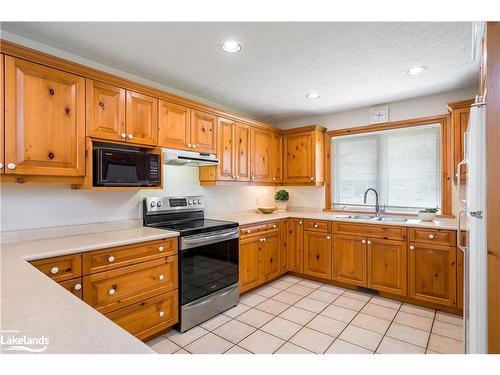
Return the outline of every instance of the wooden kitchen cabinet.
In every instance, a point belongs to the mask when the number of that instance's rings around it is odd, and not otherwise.
[[[280,252],[281,254],[280,259],[280,263],[281,273],[287,273],[289,265],[289,261],[288,232],[288,224],[289,226],[288,220],[281,220],[279,223],[281,247]]]
[[[87,103],[86,107],[87,113],[86,121],[87,135],[91,137],[115,141],[122,141],[126,139],[125,116],[125,106],[126,102],[125,89],[101,82],[89,79],[86,79],[86,97]]]
[[[241,293],[254,288],[260,285],[260,259],[259,255],[260,251],[260,237],[251,237],[251,238],[240,239],[239,256],[239,281],[240,293]]]
[[[456,176],[457,170],[458,163],[464,159],[464,135],[468,128],[468,124],[471,105],[475,102],[473,99],[461,101],[446,104],[451,115],[451,123],[453,142],[453,146],[454,176]],[[461,171],[460,180],[464,181],[466,177],[466,166],[462,166]],[[456,177],[455,178],[456,183]]]
[[[81,254],[72,254],[68,255],[37,260],[35,260],[30,262],[33,266],[56,282],[60,282],[76,278],[82,276],[82,267]]]
[[[4,69],[4,55],[0,53],[0,174],[3,174],[5,170],[4,155],[4,73],[3,75]]]
[[[217,180],[223,180],[232,181],[236,180],[235,161],[235,146],[234,142],[235,136],[235,121],[234,121],[219,117],[218,120],[218,137],[217,141],[218,143],[217,152],[220,163],[217,167],[218,171]]]
[[[291,218],[288,222],[288,227],[289,269],[291,271],[299,273],[303,273],[304,267],[303,259],[304,253],[303,249],[304,243],[304,223],[303,219],[297,219]]]
[[[191,137],[190,114],[190,109],[186,107],[162,100],[159,100],[158,146],[182,150],[191,150]]]
[[[282,183],[283,179],[282,167],[283,165],[282,148],[283,138],[281,134],[276,134],[276,133],[272,135],[271,161],[272,165],[271,167],[272,169],[272,179],[273,183]]]
[[[341,282],[364,287],[367,287],[367,250],[366,239],[365,237],[345,235],[334,234],[333,249],[333,260],[332,279]]]
[[[150,96],[127,90],[126,93],[126,133],[128,142],[147,145],[157,145],[158,129],[158,99]]]
[[[407,242],[372,238],[367,238],[367,286],[369,288],[397,295],[406,296],[407,292]]]
[[[305,230],[304,233],[304,246],[303,273],[307,275],[328,279],[332,279],[332,245],[331,234],[314,231]]]
[[[296,129],[286,130],[284,136],[284,175],[283,179],[285,184],[320,184],[324,183],[324,137],[325,129],[317,125]]]
[[[272,144],[273,132],[264,129],[252,127],[251,130],[251,182],[273,183],[273,168],[271,160],[272,152]]]
[[[5,56],[5,173],[16,174],[54,176],[85,176],[85,79],[79,76],[9,56]]]
[[[409,260],[408,264],[409,272],[409,297],[419,300],[455,307],[456,303],[456,247],[452,247],[440,246],[410,242],[409,249]]]
[[[202,153],[216,154],[217,150],[217,116],[212,114],[196,110],[191,110],[191,150]]]
[[[250,181],[250,175],[251,177],[250,168],[251,168],[250,157],[251,130],[249,125],[238,122],[236,122],[235,127],[234,147],[235,155],[235,165],[236,181]]]
[[[83,282],[81,277],[65,281],[59,282],[59,285],[66,289],[67,290],[80,299],[84,298],[83,297]]]
[[[280,241],[279,232],[275,232],[260,238],[263,240],[260,244],[260,257],[261,263],[260,282],[262,283],[266,282],[275,278],[281,274],[280,259],[281,255],[280,250]]]

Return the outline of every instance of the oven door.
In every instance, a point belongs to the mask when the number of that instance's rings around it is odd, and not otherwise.
[[[197,235],[182,237],[180,239],[180,260],[179,264],[180,270],[180,304],[185,305],[199,299],[237,283],[239,278],[239,228],[231,228],[231,229]]]

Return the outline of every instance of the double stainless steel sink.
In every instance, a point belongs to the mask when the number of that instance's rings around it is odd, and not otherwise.
[[[338,217],[349,219],[357,220],[376,221],[386,222],[401,223],[405,223],[408,219],[403,217],[391,216],[385,216],[365,215],[339,215]]]

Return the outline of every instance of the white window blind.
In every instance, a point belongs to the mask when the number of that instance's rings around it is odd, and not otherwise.
[[[333,184],[332,197],[335,206],[363,205],[363,195],[367,188],[375,188],[379,194],[379,203],[390,210],[413,210],[421,208],[441,208],[441,129],[439,124],[432,124],[423,126],[368,133],[364,134],[338,137],[333,138],[332,147],[333,162],[332,167]],[[370,194],[367,204],[374,205],[374,195]]]

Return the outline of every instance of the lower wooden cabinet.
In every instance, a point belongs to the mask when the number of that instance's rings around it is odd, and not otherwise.
[[[77,297],[81,299],[83,298],[83,284],[82,279],[83,278],[79,277],[77,278],[65,281],[59,282],[60,287],[61,286],[73,294]]]
[[[133,335],[142,340],[144,340],[173,325],[178,322],[178,291],[176,290],[163,294],[154,297],[110,313],[105,315],[110,319]]]
[[[397,295],[406,296],[407,292],[407,247],[406,242],[390,240],[367,238],[367,260],[368,264],[367,273],[367,287],[376,290]]]
[[[261,283],[268,281],[277,277],[281,274],[280,259],[280,240],[279,231],[272,234],[264,237],[261,239],[263,240],[260,247],[260,254],[261,266],[260,279]]]
[[[304,240],[304,221],[301,219],[289,219],[288,226],[288,240],[289,270],[294,272],[303,273],[303,258],[304,252],[303,253]]]
[[[366,287],[367,285],[367,253],[366,238],[357,236],[340,235],[334,234],[333,257],[333,265],[332,278],[337,281],[354,285]]]
[[[31,261],[30,263],[40,271],[55,281],[60,282],[72,279],[81,276],[82,272],[81,260],[82,256],[79,254],[74,254]]]
[[[280,264],[281,272],[283,273],[288,271],[289,264],[289,256],[288,251],[289,253],[288,240],[288,226],[289,220],[283,220],[279,222],[281,247],[280,252],[281,256],[280,257]]]
[[[332,279],[332,243],[331,234],[313,231],[304,231],[304,248],[303,271],[304,274],[327,279]]]
[[[409,297],[419,300],[430,302],[442,305],[456,307],[456,247],[436,246],[425,244],[410,243],[409,248]]]
[[[459,249],[457,249],[457,308],[462,309],[463,309],[464,305],[464,253]]]

